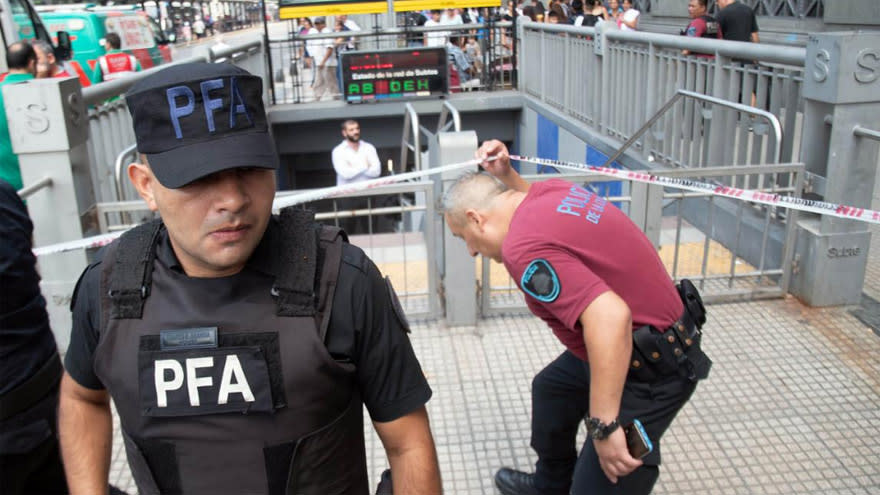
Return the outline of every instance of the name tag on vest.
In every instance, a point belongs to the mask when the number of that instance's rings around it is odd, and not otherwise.
[[[273,406],[268,369],[262,348],[246,346],[193,349],[184,351],[164,350],[139,352],[139,383],[142,415],[154,417],[173,417],[235,412],[240,413],[273,412]]]

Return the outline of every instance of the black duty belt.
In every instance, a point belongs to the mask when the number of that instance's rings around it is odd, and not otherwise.
[[[663,332],[650,325],[643,326],[633,331],[633,349],[628,378],[639,382],[652,382],[674,375],[678,375],[694,381],[706,378],[712,363],[700,347],[702,321],[706,321],[704,312],[694,317],[686,304],[683,313],[680,318]]]
[[[44,397],[59,381],[63,373],[63,367],[58,353],[54,352],[48,361],[33,375],[24,382],[0,397],[0,421],[5,420],[28,409]]]

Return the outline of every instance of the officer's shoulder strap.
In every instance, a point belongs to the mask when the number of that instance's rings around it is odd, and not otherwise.
[[[110,268],[107,294],[111,302],[109,317],[114,319],[133,318],[138,319],[142,317],[144,303],[150,292],[151,280],[157,240],[163,226],[161,220],[155,220],[136,227],[124,233],[117,242],[113,256],[109,256]]]
[[[319,251],[320,269],[317,285],[318,298],[316,306],[316,318],[320,337],[324,342],[327,332],[343,255],[343,245],[349,241],[343,230],[338,227],[324,226],[319,226],[319,241],[320,247]]]
[[[282,316],[315,316],[322,338],[326,332],[342,255],[342,244],[348,240],[339,228],[322,226],[314,222],[314,211],[290,207],[281,210],[279,245],[274,251],[277,257],[277,274],[273,291],[277,296],[277,315]]]

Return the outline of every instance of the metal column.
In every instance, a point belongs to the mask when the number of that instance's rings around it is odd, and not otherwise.
[[[804,124],[801,154],[808,172],[825,178],[824,200],[870,209],[876,172],[878,165],[878,142],[855,133],[856,127],[880,130],[880,32],[845,32],[812,34],[808,42],[803,94],[805,99]],[[821,306],[858,303],[861,297],[870,239],[870,232],[865,223],[831,217],[803,216],[799,224],[796,248],[797,269],[793,275],[791,291],[810,305]]]
[[[453,236],[448,227],[443,223],[442,249],[437,250],[437,262],[442,264],[439,269],[445,302],[446,321],[452,326],[475,325],[478,313],[477,300],[476,264],[474,257],[470,256],[464,241]],[[437,167],[447,164],[456,163],[473,159],[478,146],[477,134],[473,131],[441,132],[432,137],[429,144],[429,162],[431,167]],[[460,176],[461,172],[444,173],[434,184],[442,184],[442,193],[448,185]],[[439,217],[434,221],[442,221]]]
[[[27,199],[29,212],[34,225],[34,246],[42,246],[79,239],[97,233],[97,221],[94,215],[95,198],[86,144],[88,133],[88,121],[79,83],[76,78],[42,79],[3,87],[5,108],[14,152],[18,153],[24,188],[43,182],[49,185],[33,192]],[[39,257],[38,263],[42,278],[42,289],[53,330],[59,347],[63,352],[69,343],[70,321],[69,304],[76,281],[87,263],[85,250],[77,250]]]

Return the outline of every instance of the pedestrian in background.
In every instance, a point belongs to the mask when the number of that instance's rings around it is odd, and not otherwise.
[[[107,81],[116,79],[130,75],[141,70],[140,62],[134,56],[124,52],[120,49],[122,45],[120,35],[114,32],[108,32],[105,37],[105,46],[107,53],[98,57],[98,62],[96,66],[97,75],[96,76],[98,81]]]
[[[329,38],[316,40],[314,53],[316,68],[315,79],[313,85],[315,101],[320,101],[325,94],[329,94],[332,100],[339,92],[339,88],[337,84],[336,73],[336,68],[338,64],[336,53],[336,44],[339,39]],[[314,22],[315,26],[315,30],[323,34],[335,32],[326,25],[326,18],[322,16],[316,18]]]
[[[332,164],[337,176],[336,185],[342,185],[354,183],[379,177],[381,173],[381,165],[375,146],[361,139],[361,130],[358,122],[354,120],[347,120],[342,123],[342,135],[344,139],[331,151]],[[370,216],[357,216],[340,219],[340,226],[349,234],[362,234],[369,232]],[[370,205],[367,197],[349,197],[337,199],[337,204],[341,210],[354,210],[366,208]]]
[[[638,23],[640,15],[639,11],[633,8],[632,0],[622,0],[624,12],[618,17],[618,28],[623,31],[634,31],[638,29]]]
[[[35,78],[37,67],[37,54],[29,42],[24,40],[13,43],[6,48],[6,60],[8,69],[7,73],[0,75],[0,88],[5,85],[29,81]],[[19,165],[19,159],[13,151],[6,112],[4,111],[0,116],[0,179],[7,181],[16,190],[22,189],[23,185]],[[0,91],[0,109],[4,108],[4,101],[1,88]]]
[[[719,25],[723,39],[735,41],[759,43],[759,30],[754,10],[750,7],[736,0],[717,0],[717,6],[720,9],[715,17]]]
[[[688,5],[688,14],[691,20],[686,28],[680,33],[685,36],[709,39],[722,39],[722,32],[715,18],[707,14],[707,0],[689,0]],[[696,53],[695,56],[703,58],[714,58],[714,54],[702,53]],[[688,50],[682,50],[682,55],[689,55],[692,53]]]

